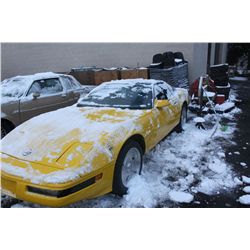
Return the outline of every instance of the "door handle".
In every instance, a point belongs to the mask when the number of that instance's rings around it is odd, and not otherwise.
[[[67,93],[64,93],[60,96],[64,97],[67,97]]]

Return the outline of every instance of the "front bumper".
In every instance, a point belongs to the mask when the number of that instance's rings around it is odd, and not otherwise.
[[[65,183],[59,184],[34,184],[28,181],[23,179],[6,173],[2,171],[1,176],[1,188],[3,193],[18,199],[40,204],[45,206],[56,207],[60,207],[68,205],[72,203],[80,200],[92,198],[103,195],[112,191],[113,169],[113,164],[111,163],[104,167],[87,174],[80,178],[76,180]]]

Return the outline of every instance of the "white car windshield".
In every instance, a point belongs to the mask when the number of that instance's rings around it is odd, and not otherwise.
[[[139,82],[133,83],[128,82],[118,83],[117,82],[113,83],[112,82],[101,85],[93,90],[89,94],[82,98],[78,104],[78,106],[108,107],[126,108],[133,109],[147,109],[152,108],[152,85],[147,83],[143,83]]]

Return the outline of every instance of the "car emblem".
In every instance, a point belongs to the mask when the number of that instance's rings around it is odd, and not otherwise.
[[[23,156],[27,156],[31,154],[32,152],[31,148],[30,150],[26,150],[22,152],[22,154]]]

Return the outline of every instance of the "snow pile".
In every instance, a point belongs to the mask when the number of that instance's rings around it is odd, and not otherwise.
[[[247,186],[243,188],[243,191],[246,193],[250,193],[250,186]]]
[[[235,104],[232,102],[224,102],[224,103],[219,105],[218,103],[215,107],[216,112],[217,111],[224,112],[231,109],[235,107]]]
[[[193,201],[194,197],[192,194],[186,192],[174,191],[170,191],[169,194],[171,200],[175,202],[184,203],[189,203]]]
[[[195,119],[194,117],[194,122],[197,123],[204,123],[205,121],[205,119],[201,117],[196,117]]]
[[[239,198],[239,202],[244,205],[250,205],[250,195],[244,195]]]
[[[129,183],[129,187],[128,194],[124,197],[125,201],[124,200],[124,205],[129,204],[130,207],[141,207],[139,206],[146,207],[153,207],[157,204],[152,193],[150,189],[150,187],[146,181],[142,176],[135,176],[135,177],[131,179]]]
[[[246,163],[242,162],[240,162],[240,164],[242,167],[246,167],[248,165]]]
[[[250,178],[245,176],[242,176],[242,181],[247,184],[250,184]]]

